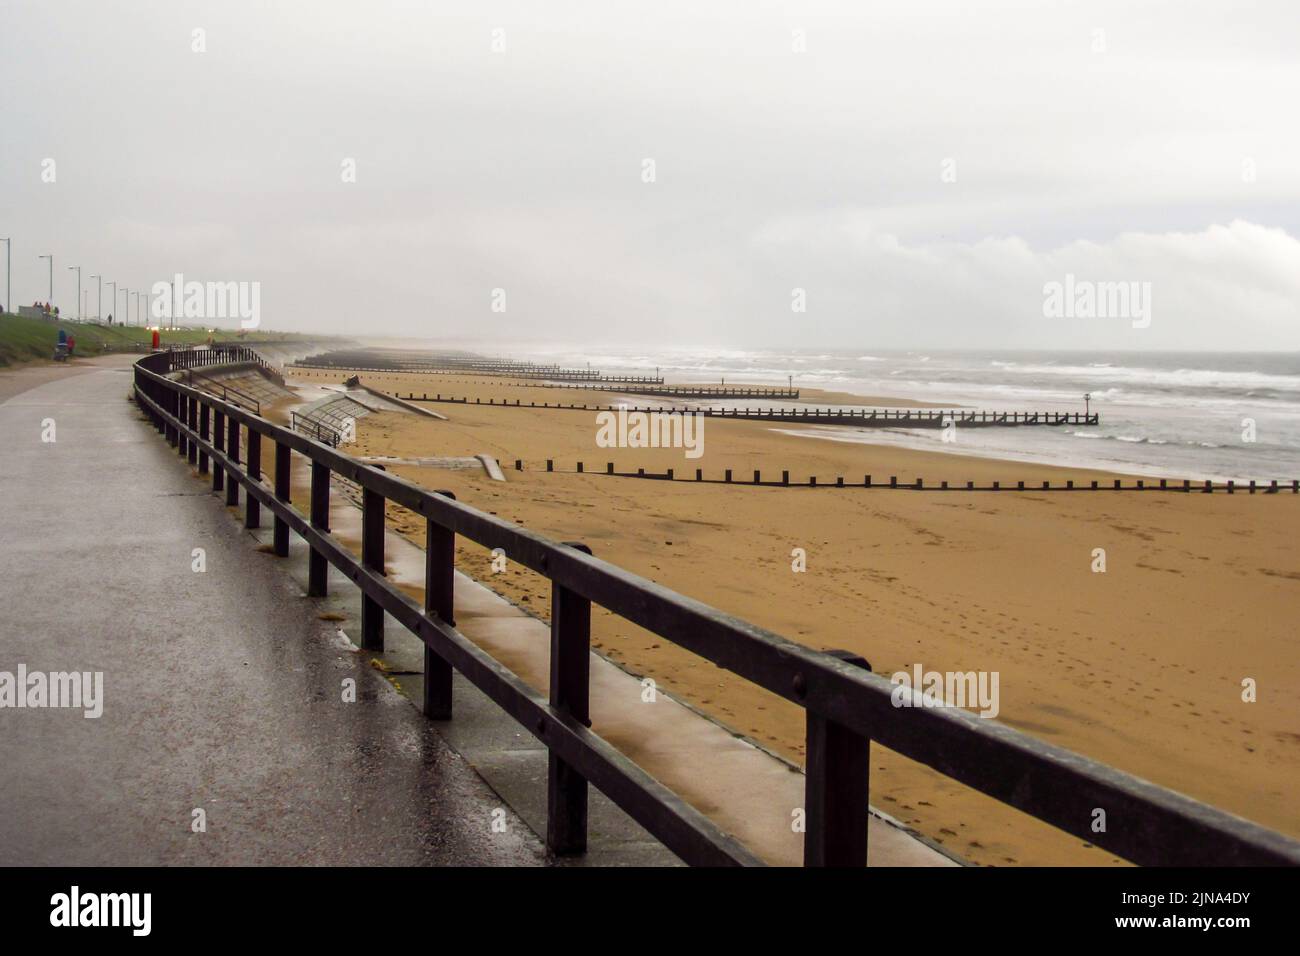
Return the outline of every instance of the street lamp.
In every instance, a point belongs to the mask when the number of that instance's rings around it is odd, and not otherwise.
[[[117,283],[115,280],[108,283],[108,284],[113,287],[113,290],[111,298],[111,307],[116,309],[116,299]]]
[[[53,308],[53,282],[52,278],[53,260],[53,254],[38,255],[39,259],[49,259],[49,292],[47,302]]]
[[[0,240],[6,242],[6,300],[8,303],[10,312],[16,312],[16,308],[12,300],[11,276],[10,265],[11,244],[12,240],[8,237]]]
[[[96,317],[98,321],[103,322],[102,303],[102,276],[98,274],[92,274],[90,278],[97,278],[97,310]]]
[[[76,270],[78,277],[78,294],[77,292],[78,320],[80,321],[82,317],[81,311],[82,305],[82,297],[81,293],[82,289],[81,282],[81,266],[70,266],[67,268],[71,271]]]

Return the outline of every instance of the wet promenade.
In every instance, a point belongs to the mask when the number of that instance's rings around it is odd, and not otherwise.
[[[287,575],[266,569],[271,563],[128,402],[129,357],[101,365],[0,374],[0,673],[100,672],[103,676],[102,717],[87,719],[80,708],[0,708],[0,864],[461,864],[524,865],[546,863],[540,840],[410,704],[346,642]],[[355,681],[356,702],[344,702],[345,680]],[[195,571],[195,549],[202,549],[205,571]]]

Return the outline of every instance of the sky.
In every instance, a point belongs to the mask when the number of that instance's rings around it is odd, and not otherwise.
[[[684,2],[199,2],[0,1],[0,236],[12,237],[13,302],[48,298],[47,253],[54,253],[54,304],[76,313],[76,265],[96,312],[96,273],[134,291],[172,280],[258,284],[262,328],[457,341],[737,348],[1300,349],[1300,3],[1279,2]],[[1069,282],[1072,289],[1123,282],[1134,298],[1122,315],[1046,314],[1049,289]]]

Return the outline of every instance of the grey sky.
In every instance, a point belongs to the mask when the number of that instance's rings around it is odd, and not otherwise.
[[[1300,348],[1300,3],[1270,3],[863,3],[352,3],[4,2],[0,18],[3,142],[0,152],[0,235],[14,236],[14,301],[25,304],[48,293],[42,252],[56,253],[56,303],[75,312],[75,273],[101,273],[137,290],[182,271],[188,279],[261,282],[262,323],[273,328],[574,344],[901,347]],[[1086,280],[1151,282],[1152,324],[1043,318],[1043,285],[1069,273]],[[491,312],[492,289],[506,289],[507,312]],[[792,289],[806,289],[807,312],[791,312]],[[194,29],[205,30],[206,53],[192,52]],[[357,182],[342,182],[343,162],[354,158]],[[42,182],[43,160],[55,160],[56,181]],[[642,182],[644,159],[654,159],[656,182]]]

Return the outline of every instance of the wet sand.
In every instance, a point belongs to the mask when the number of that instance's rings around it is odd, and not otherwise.
[[[560,539],[585,541],[603,558],[814,647],[854,649],[884,675],[921,663],[928,671],[998,671],[1002,722],[1275,828],[1300,836],[1300,658],[1293,649],[1300,571],[1291,542],[1300,526],[1300,496],[1079,492],[950,493],[826,488],[765,488],[638,480],[572,473],[578,459],[592,472],[613,460],[621,470],[676,468],[678,475],[792,471],[792,480],[899,476],[904,481],[1103,481],[1113,475],[875,446],[816,441],[780,434],[771,423],[707,420],[703,457],[689,461],[680,449],[601,449],[593,412],[476,407],[473,397],[556,402],[555,391],[448,376],[361,376],[377,389],[468,395],[472,404],[430,406],[450,417],[444,422],[388,412],[361,419],[352,453],[404,457],[496,455],[507,471],[504,485],[478,472],[395,465],[393,472]],[[972,862],[987,864],[1108,864],[1114,858],[880,748],[873,749],[872,802]],[[593,615],[593,642],[607,656],[778,752],[800,761],[805,731],[801,710],[599,609]],[[516,568],[494,576],[485,550],[460,542],[460,568],[543,618],[550,604],[547,582]],[[389,517],[397,528],[421,542],[423,521],[394,508]],[[1242,678],[1258,682],[1258,703],[1241,701]],[[791,571],[791,549],[807,550],[807,573]],[[1095,548],[1106,549],[1107,573],[1092,572]],[[305,381],[339,381],[343,376],[323,372]],[[547,457],[563,472],[546,474]]]

